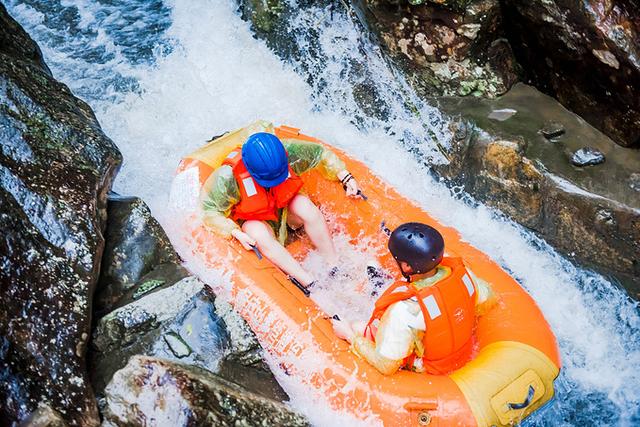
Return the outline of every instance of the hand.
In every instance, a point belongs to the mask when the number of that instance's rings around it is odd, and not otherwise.
[[[351,343],[355,335],[355,334],[349,322],[333,319],[332,320],[333,328],[334,332],[338,338],[345,340],[350,343]]]
[[[358,184],[356,180],[347,170],[343,170],[337,175],[341,182],[346,192],[347,196],[352,197],[359,197],[359,188]]]
[[[352,197],[358,197],[359,195],[359,187],[357,182],[355,178],[351,178],[346,184],[346,192],[347,196]]]
[[[239,241],[246,250],[252,250],[256,243],[255,239],[254,239],[239,229],[234,229],[231,234],[235,239]]]

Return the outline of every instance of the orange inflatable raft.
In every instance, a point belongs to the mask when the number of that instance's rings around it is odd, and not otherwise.
[[[370,240],[371,253],[379,255],[379,263],[389,271],[396,271],[396,265],[386,251],[387,236],[379,230],[383,220],[390,229],[406,221],[420,221],[434,226],[443,234],[448,254],[462,257],[469,268],[479,277],[489,282],[499,297],[499,303],[478,320],[475,333],[477,340],[474,356],[464,367],[447,375],[437,376],[403,370],[391,376],[385,376],[349,350],[349,344],[335,337],[328,315],[298,289],[266,259],[259,260],[253,252],[244,250],[237,242],[224,239],[203,226],[196,213],[186,217],[184,240],[177,246],[188,248],[187,259],[195,259],[207,268],[226,269],[232,273],[231,301],[257,335],[262,345],[297,381],[322,398],[335,410],[348,412],[363,420],[379,419],[387,426],[500,426],[517,424],[550,400],[554,394],[554,380],[559,374],[560,360],[555,337],[535,302],[519,284],[486,255],[463,241],[456,230],[439,224],[418,206],[371,173],[365,165],[334,149],[357,179],[368,200],[348,199],[339,183],[327,181],[314,171],[302,175],[306,193],[326,212],[334,214],[341,227],[355,242],[365,237]],[[287,126],[274,127],[265,122],[258,122],[216,139],[183,159],[179,166],[172,188],[172,197],[197,196],[200,187],[228,154],[243,143],[250,134],[260,131],[274,132],[279,138],[321,142]],[[300,260],[310,249],[308,239],[300,239],[289,244],[288,249]]]

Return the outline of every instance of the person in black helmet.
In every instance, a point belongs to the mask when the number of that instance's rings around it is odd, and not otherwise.
[[[339,321],[334,321],[334,330],[338,336],[352,343],[354,351],[368,361],[384,374],[392,374],[404,365],[410,369],[437,375],[445,374],[463,366],[470,358],[472,346],[472,333],[476,315],[481,315],[489,309],[495,299],[489,285],[476,277],[464,265],[460,258],[444,257],[445,247],[443,236],[434,228],[422,223],[411,222],[400,225],[390,236],[388,247],[405,279],[392,284],[378,299],[373,312],[367,324],[358,323],[352,325]]]

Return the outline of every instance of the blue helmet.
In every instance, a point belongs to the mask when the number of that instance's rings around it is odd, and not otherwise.
[[[242,146],[242,159],[250,175],[256,180],[258,184],[264,187],[274,187],[282,183],[287,179],[289,172],[288,157],[285,149],[282,143],[275,135],[269,133],[262,132],[252,134]]]

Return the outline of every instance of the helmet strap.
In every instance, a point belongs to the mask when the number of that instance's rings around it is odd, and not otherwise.
[[[400,261],[396,259],[397,264],[401,273],[406,280],[407,282],[411,282],[411,277],[409,274],[405,273],[403,269]]]

